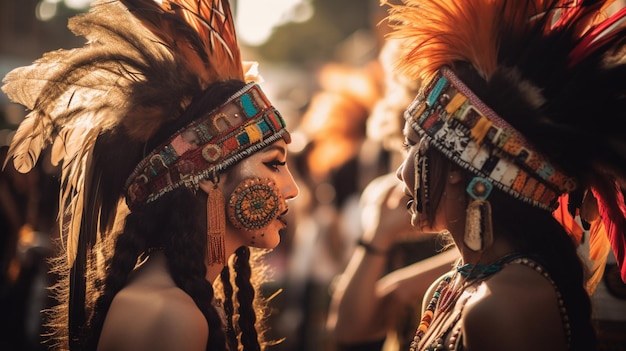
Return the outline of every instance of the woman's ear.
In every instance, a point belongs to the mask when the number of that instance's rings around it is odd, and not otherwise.
[[[454,168],[449,170],[448,175],[448,182],[451,184],[457,184],[463,181],[465,179],[461,170],[457,168]]]
[[[224,172],[226,173],[222,173],[215,177],[214,176],[212,181],[211,178],[207,178],[200,180],[199,184],[199,188],[208,193],[208,192],[216,187],[216,183],[217,181],[217,186],[224,194],[229,188],[230,190],[230,185],[228,185],[228,181],[230,177],[228,172]]]
[[[214,184],[212,181],[204,179],[199,182],[199,188],[203,190],[204,192],[208,194],[210,190],[214,188]]]

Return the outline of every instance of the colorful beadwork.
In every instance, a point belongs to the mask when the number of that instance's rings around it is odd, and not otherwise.
[[[570,192],[576,188],[575,180],[565,174],[544,155],[540,153],[514,128],[476,97],[450,69],[443,67],[418,95],[405,112],[406,120],[420,136],[429,140],[431,144],[459,165],[491,181],[493,185],[519,199],[538,207],[551,211],[555,209],[559,195]]]
[[[448,275],[441,280],[436,289],[432,297],[423,314],[422,313],[422,318],[409,348],[410,351],[416,351],[419,343],[433,320],[434,314],[436,308],[443,289],[451,282],[452,276]]]
[[[152,201],[169,191],[181,186],[194,187],[201,180],[221,172],[256,151],[282,138],[289,139],[285,123],[279,112],[273,107],[257,84],[250,83],[232,97],[225,103],[204,117],[193,122],[175,134],[165,143],[153,151],[141,161],[126,182],[127,196],[127,203],[131,208],[138,204]]]
[[[231,194],[228,206],[228,217],[232,224],[238,229],[248,231],[253,231],[258,230],[266,226],[282,212],[284,202],[277,187],[273,181],[269,179],[251,178],[243,181]]]
[[[561,294],[556,284],[552,279],[549,274],[540,264],[529,258],[516,254],[512,254],[504,257],[492,264],[488,265],[477,265],[467,264],[457,267],[457,272],[469,279],[469,284],[460,289],[458,294],[454,294],[458,297],[462,291],[470,285],[474,285],[499,272],[506,266],[510,264],[520,264],[525,265],[533,269],[550,282],[556,294],[564,332],[568,349],[571,342],[571,331],[568,314]],[[410,351],[417,351],[419,342],[421,341],[432,322],[435,316],[436,312],[446,311],[449,309],[441,310],[438,305],[442,304],[443,297],[445,290],[449,288],[449,283],[455,277],[452,275],[447,275],[438,285],[424,313],[409,348]],[[449,343],[447,347],[448,350],[456,350],[462,339],[460,322],[465,304],[471,296],[469,296],[462,301],[457,313],[447,329],[428,346],[423,349],[427,351],[443,350],[446,336],[450,333]]]

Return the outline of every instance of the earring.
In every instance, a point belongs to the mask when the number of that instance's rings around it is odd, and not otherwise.
[[[213,188],[208,192],[207,207],[207,232],[208,250],[207,257],[209,265],[218,264],[226,265],[225,244],[225,222],[226,218],[225,213],[225,199],[220,189],[218,188],[219,178],[213,177]]]
[[[491,210],[490,204],[486,199],[489,195],[493,187],[491,183],[488,179],[480,177],[474,177],[471,181],[466,190],[473,200],[468,205],[466,211],[466,222],[464,236],[463,240],[465,245],[471,250],[477,252],[482,252],[485,248],[490,246],[493,242],[493,236]]]
[[[428,170],[429,166],[429,161],[427,153],[429,146],[428,141],[424,138],[420,140],[419,149],[415,156],[415,160],[414,165],[415,169],[414,173],[415,179],[414,183],[415,185],[414,193],[416,197],[414,203],[414,211],[422,213],[425,207],[428,206],[429,198],[429,184],[428,180],[429,174]]]

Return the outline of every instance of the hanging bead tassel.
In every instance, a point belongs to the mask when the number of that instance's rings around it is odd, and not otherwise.
[[[492,191],[493,186],[489,179],[481,177],[474,177],[467,186],[466,191],[473,199],[468,205],[466,212],[466,222],[463,243],[470,249],[476,252],[481,252],[487,247],[491,246],[493,241],[492,220],[490,203],[486,200]]]
[[[225,212],[225,200],[223,195],[216,183],[215,186],[208,192],[207,207],[207,219],[208,263],[210,265],[217,264],[221,264],[225,265],[226,261],[225,252],[225,223],[226,219]]]
[[[468,206],[466,212],[466,222],[464,238],[464,244],[470,249],[476,252],[480,252],[492,244],[493,238],[491,215],[491,207],[489,201],[479,200],[474,200]]]

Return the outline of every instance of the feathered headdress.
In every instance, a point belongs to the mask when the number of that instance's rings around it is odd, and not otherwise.
[[[553,213],[569,231],[580,236],[581,231],[564,211],[580,216],[590,227],[590,257],[595,263],[595,275],[589,284],[593,286],[601,276],[608,251],[612,248],[621,267],[622,280],[626,281],[626,210],[622,190],[626,182],[626,135],[616,122],[626,109],[626,8],[609,15],[608,8],[614,1],[539,0],[519,1],[471,0],[404,0],[404,5],[391,5],[389,19],[395,30],[391,36],[403,40],[410,51],[398,59],[398,69],[411,78],[425,80],[420,96],[407,110],[407,119],[415,128],[436,141],[436,146],[459,164],[488,179],[497,187],[526,202],[551,211],[561,203],[561,208]],[[469,65],[484,83],[479,85],[481,100],[446,66]],[[487,146],[501,156],[486,162],[484,151]],[[453,134],[457,143],[445,144],[445,136]],[[510,87],[508,91],[500,91],[501,87]]]
[[[110,231],[126,204],[131,207],[153,200],[168,191],[181,186],[193,187],[201,179],[214,176],[264,146],[288,135],[284,121],[253,81],[256,66],[241,61],[233,20],[228,0],[98,0],[93,3],[89,12],[70,19],[69,27],[74,33],[85,37],[88,42],[81,48],[49,52],[29,66],[15,69],[4,78],[3,90],[11,100],[27,107],[30,112],[18,128],[8,152],[7,160],[12,159],[17,170],[27,173],[35,165],[43,149],[51,145],[53,163],[62,163],[61,191],[59,224],[66,244],[67,261],[77,282],[84,279],[85,254],[100,236]],[[187,107],[214,82],[237,80],[250,83],[214,111],[207,111],[200,118],[181,128],[153,151],[143,149],[163,125],[174,123]],[[74,284],[72,295],[81,296],[80,284]],[[243,71],[249,67],[251,74]]]

